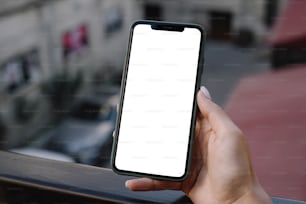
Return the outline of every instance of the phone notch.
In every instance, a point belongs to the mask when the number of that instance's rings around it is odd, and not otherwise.
[[[176,25],[160,24],[152,24],[151,27],[153,30],[162,30],[167,31],[182,32],[186,29],[185,28],[183,25],[178,25],[180,26]]]

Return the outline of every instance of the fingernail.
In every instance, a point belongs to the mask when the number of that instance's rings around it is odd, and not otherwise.
[[[208,98],[211,99],[211,96],[208,90],[205,86],[201,86],[200,90],[201,90],[204,95]]]
[[[128,179],[125,183],[125,187],[128,188],[130,187],[128,187],[130,182]]]

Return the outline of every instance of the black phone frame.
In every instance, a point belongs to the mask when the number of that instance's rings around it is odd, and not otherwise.
[[[198,109],[197,105],[196,100],[197,93],[200,88],[201,80],[204,64],[204,43],[206,38],[206,34],[204,30],[200,25],[194,24],[180,23],[159,21],[141,20],[133,23],[130,29],[130,33],[129,40],[125,62],[122,78],[121,86],[120,101],[118,108],[118,112],[116,124],[114,134],[114,139],[111,160],[111,165],[114,172],[120,175],[134,176],[139,177],[144,177],[161,180],[176,181],[183,181],[188,177],[191,164],[192,149],[194,138],[196,122],[196,116]],[[179,177],[174,177],[158,175],[144,173],[138,172],[127,171],[118,169],[115,165],[116,155],[118,145],[120,126],[126,86],[128,70],[132,44],[134,30],[136,26],[142,24],[151,25],[152,29],[165,30],[176,31],[180,32],[184,30],[184,28],[194,28],[198,29],[201,33],[201,37],[199,55],[196,80],[194,95],[192,115],[190,130],[188,149],[187,155],[187,159],[184,176]]]

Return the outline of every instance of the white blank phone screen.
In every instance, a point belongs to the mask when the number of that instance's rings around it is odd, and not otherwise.
[[[116,168],[120,170],[164,176],[181,178],[185,173],[187,157],[194,97],[199,56],[201,36],[201,32],[195,28],[185,28],[183,32],[159,30],[153,30],[150,25],[137,25],[134,29],[124,99],[122,111],[115,163]]]

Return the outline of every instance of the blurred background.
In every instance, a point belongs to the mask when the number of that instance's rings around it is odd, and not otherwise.
[[[130,27],[135,20],[146,19],[196,23],[202,25],[207,31],[204,74],[201,81],[210,91],[215,102],[222,106],[245,133],[250,144],[254,165],[260,181],[271,195],[300,200],[306,200],[306,80],[306,0],[300,0],[120,0],[0,0],[0,150],[55,160],[79,163],[108,168],[112,145],[112,133],[114,129],[116,117],[116,105],[119,100],[119,92]]]

